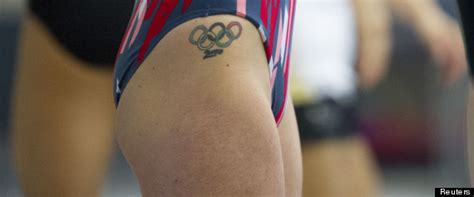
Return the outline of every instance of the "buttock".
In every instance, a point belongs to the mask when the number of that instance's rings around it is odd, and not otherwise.
[[[193,19],[207,16],[228,14],[242,17],[251,22],[259,30],[268,62],[270,82],[272,89],[272,109],[276,122],[279,123],[283,116],[288,95],[289,60],[291,49],[291,39],[295,4],[296,0],[221,0],[217,1],[211,0],[138,0],[136,4],[119,50],[115,67],[115,98],[117,106],[121,95],[131,78],[149,54],[165,35],[180,24]],[[230,24],[220,24],[216,28],[227,29],[236,31],[226,37],[230,38],[239,36],[238,27]],[[218,55],[219,51],[218,45],[210,50],[203,56],[204,60],[207,55]],[[209,31],[209,27],[204,27],[195,34]],[[202,49],[206,52],[204,43]],[[217,44],[226,45],[225,42]]]

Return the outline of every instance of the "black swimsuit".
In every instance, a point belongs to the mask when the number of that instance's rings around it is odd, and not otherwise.
[[[39,0],[29,0],[29,8],[31,12],[41,19],[42,22],[47,26],[50,31],[63,46],[81,60],[93,63],[99,65],[104,64],[113,65],[123,33],[124,33],[134,5],[135,0]]]

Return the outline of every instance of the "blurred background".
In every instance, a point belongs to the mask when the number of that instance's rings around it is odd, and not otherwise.
[[[447,88],[441,84],[438,72],[430,59],[430,55],[417,38],[412,30],[406,27],[402,22],[395,20],[392,29],[394,37],[393,53],[390,63],[389,75],[374,90],[362,93],[362,97],[359,107],[359,125],[364,137],[368,139],[375,154],[383,177],[382,190],[383,196],[433,196],[435,187],[469,187],[468,169],[465,149],[466,111],[465,105],[466,101],[468,84],[467,75],[453,85]],[[15,62],[19,26],[24,8],[24,4],[16,0],[0,0],[0,75],[0,106],[0,196],[12,197],[21,196],[12,168],[10,157],[9,109],[11,85]],[[108,175],[104,196],[138,196],[139,192],[137,184],[125,161],[119,152],[115,151]],[[457,8],[454,0],[442,0],[438,2],[448,14],[457,18]]]

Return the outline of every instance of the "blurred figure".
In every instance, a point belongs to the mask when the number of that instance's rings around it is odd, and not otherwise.
[[[389,35],[389,29],[385,27],[390,23],[390,14],[382,14],[383,11],[391,10],[395,16],[400,17],[406,23],[412,27],[429,51],[432,57],[440,67],[443,81],[447,84],[450,84],[458,79],[466,71],[466,60],[460,30],[458,25],[454,20],[444,13],[434,0],[401,1],[397,0],[382,1],[376,0],[354,0],[357,12],[359,35],[358,68],[360,88],[368,90],[375,86],[384,76],[387,69],[387,61],[389,53],[387,53],[387,41],[381,40],[391,39]],[[386,9],[379,6],[389,6],[391,9]],[[380,9],[369,9],[377,7]],[[371,10],[369,13],[365,12]],[[381,43],[376,41],[382,41]]]
[[[393,9],[395,14],[400,17],[415,30],[417,34],[429,51],[432,57],[440,67],[443,81],[448,85],[459,79],[461,75],[465,73],[467,65],[462,37],[459,26],[454,20],[445,14],[434,0],[401,1],[399,0],[389,0],[390,4]]]
[[[390,8],[397,15],[405,19],[413,27],[424,42],[437,62],[442,66],[445,83],[452,83],[464,72],[464,58],[462,54],[462,44],[457,24],[444,14],[434,2],[429,0],[415,1],[344,0],[330,1],[299,0],[298,5],[297,20],[295,24],[294,49],[292,60],[294,71],[292,93],[295,102],[302,143],[304,177],[303,196],[379,196],[379,176],[372,155],[365,141],[357,133],[355,111],[357,100],[357,85],[364,90],[368,90],[376,86],[385,75],[391,47],[391,19]]]
[[[364,80],[358,82],[364,87],[372,87],[384,71],[387,61],[390,50],[390,41],[389,14],[385,1],[376,1],[370,4],[365,1],[337,0],[326,1],[306,0],[299,0],[297,7],[292,62],[294,74],[292,80],[292,94],[294,99],[302,144],[304,178],[303,183],[303,196],[326,196],[330,197],[347,196],[379,196],[379,181],[378,172],[371,152],[366,142],[357,132],[356,108],[357,102],[357,88],[358,80],[356,68],[356,61],[363,62],[359,68],[359,73]]]
[[[22,191],[25,196],[99,196],[100,194],[112,145],[112,118],[114,109],[112,93],[112,70],[116,52],[122,35],[125,29],[133,4],[131,0],[118,3],[114,1],[78,0],[57,1],[31,0],[22,27],[13,98],[12,119],[13,156]]]
[[[364,90],[369,90],[375,87],[384,76],[387,70],[388,62],[390,58],[392,42],[391,41],[391,16],[389,6],[387,1],[373,0],[352,0],[355,12],[355,16],[357,25],[357,53],[355,68],[357,75],[356,80],[358,83],[358,87]]]

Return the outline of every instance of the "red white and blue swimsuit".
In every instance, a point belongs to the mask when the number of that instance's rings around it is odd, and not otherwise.
[[[288,92],[289,62],[294,14],[296,0],[137,0],[133,13],[119,50],[115,68],[115,99],[118,104],[122,92],[133,75],[138,68],[144,61],[147,56],[162,38],[175,27],[189,20],[212,15],[227,14],[239,16],[248,20],[257,27],[260,32],[268,61],[271,78],[272,96],[272,109],[276,123],[280,122],[284,114]]]

